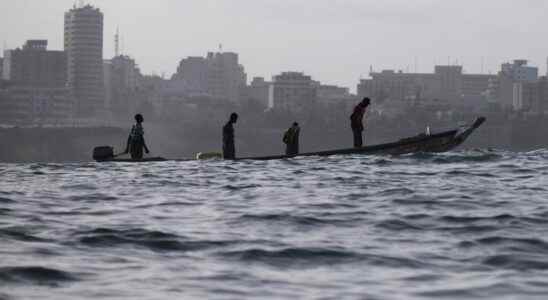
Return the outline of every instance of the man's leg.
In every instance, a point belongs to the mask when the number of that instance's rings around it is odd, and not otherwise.
[[[223,148],[223,155],[224,159],[228,159],[231,160],[235,159],[235,149],[234,145],[232,145],[228,144],[230,145],[225,145]]]
[[[363,146],[362,131],[354,129],[353,131],[354,139],[354,146],[355,148],[359,148]]]

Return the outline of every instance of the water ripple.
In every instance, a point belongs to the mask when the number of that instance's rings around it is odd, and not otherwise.
[[[545,282],[548,275],[548,187],[548,150],[521,153],[475,150],[435,154],[422,153],[398,156],[338,156],[327,158],[312,157],[268,162],[229,162],[220,160],[132,164],[100,163],[68,164],[0,164],[0,299],[156,299],[487,299],[543,299],[548,292]]]

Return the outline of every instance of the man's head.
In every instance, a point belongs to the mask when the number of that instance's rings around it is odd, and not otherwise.
[[[232,123],[236,123],[238,119],[238,117],[239,117],[237,113],[232,113],[230,116],[230,122]]]
[[[297,127],[300,125],[296,122],[294,122],[293,125],[293,127]]]
[[[367,98],[364,98],[360,104],[362,107],[366,107],[370,105],[371,101],[370,99],[366,97]]]
[[[136,114],[134,118],[136,119],[134,120],[138,123],[140,123],[144,122],[144,119],[142,115],[140,114]]]

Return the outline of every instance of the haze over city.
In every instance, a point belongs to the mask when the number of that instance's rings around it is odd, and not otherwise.
[[[407,71],[432,72],[435,64],[461,64],[468,73],[497,73],[501,63],[518,58],[528,59],[530,65],[540,66],[540,73],[545,74],[547,47],[545,39],[548,34],[548,21],[545,17],[548,2],[541,0],[486,0],[482,1],[402,0],[373,1],[367,0],[353,0],[339,1],[327,0],[305,1],[242,0],[238,1],[188,0],[129,1],[94,0],[85,2],[100,8],[105,15],[104,40],[104,57],[112,57],[114,53],[114,36],[118,26],[122,37],[121,46],[124,53],[134,57],[144,73],[170,76],[175,73],[178,62],[184,57],[202,55],[223,45],[223,50],[237,52],[250,77],[263,75],[266,79],[285,70],[304,71],[316,80],[349,87],[354,91],[359,78],[368,76],[370,65],[376,70],[392,69]],[[48,39],[50,49],[63,49],[63,13],[75,4],[74,0],[2,0],[0,4],[0,42],[8,49],[19,47],[28,39]]]
[[[385,299],[389,300],[518,299],[548,299],[548,267],[548,0],[0,0],[0,296],[0,300],[32,299],[59,300],[88,299],[148,300],[153,299]]]

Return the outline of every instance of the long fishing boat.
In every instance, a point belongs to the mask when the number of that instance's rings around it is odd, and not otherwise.
[[[486,121],[485,117],[481,117],[474,120],[473,124],[456,129],[433,134],[423,133],[413,137],[405,138],[395,142],[356,148],[350,148],[324,151],[303,153],[294,156],[282,155],[237,158],[236,160],[273,160],[286,159],[298,157],[323,156],[344,155],[362,154],[365,155],[398,155],[421,152],[432,153],[438,153],[450,151],[465,142],[468,137]],[[140,160],[124,159],[118,158],[114,155],[113,148],[107,146],[94,148],[94,160],[101,162],[152,162],[167,161],[169,160],[161,157],[144,158]]]

